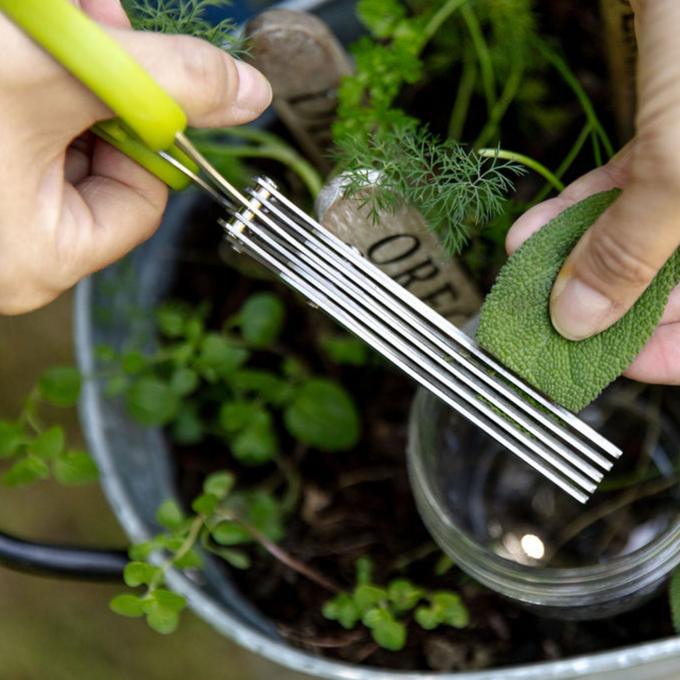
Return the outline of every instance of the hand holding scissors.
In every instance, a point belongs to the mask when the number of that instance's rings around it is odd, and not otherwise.
[[[79,0],[81,11],[65,0],[0,0],[0,91],[2,95],[0,123],[0,314],[24,313],[49,302],[81,278],[115,261],[156,230],[167,200],[167,183],[178,188],[185,182],[155,153],[160,150],[177,153],[175,141],[188,121],[195,127],[217,127],[240,124],[253,119],[269,104],[271,94],[266,80],[254,69],[236,61],[217,48],[195,38],[133,32],[118,0]],[[117,135],[122,153],[87,130],[96,125],[99,136]],[[151,172],[139,165],[141,149],[151,161]],[[142,72],[133,77],[134,66]],[[109,121],[115,114],[123,120]]]

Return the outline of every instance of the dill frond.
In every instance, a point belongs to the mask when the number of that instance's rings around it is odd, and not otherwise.
[[[171,34],[186,34],[203,39],[237,57],[245,56],[248,50],[235,22],[230,18],[226,18],[213,25],[206,17],[206,12],[210,7],[220,8],[232,5],[231,0],[123,0],[123,4],[134,29]]]
[[[511,176],[524,174],[525,169],[516,163],[502,160],[497,157],[484,158],[450,138],[442,142],[423,127],[402,129],[373,136],[367,145],[365,136],[346,137],[340,141],[338,157],[341,166],[347,175],[346,195],[355,196],[368,186],[374,189],[360,198],[362,206],[368,206],[371,218],[375,223],[383,213],[393,214],[406,204],[419,209],[428,226],[438,235],[446,254],[457,255],[468,240],[472,229],[482,227],[503,212],[506,202],[506,195],[513,187]]]

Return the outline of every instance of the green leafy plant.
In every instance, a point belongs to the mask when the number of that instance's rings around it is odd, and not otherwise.
[[[123,5],[135,30],[140,30],[173,34],[187,34],[207,41],[227,51],[234,56],[241,56],[247,53],[247,47],[238,31],[238,27],[232,19],[227,18],[215,24],[207,19],[206,12],[211,8],[225,8],[232,4],[230,0],[123,0]]]
[[[337,621],[343,628],[352,629],[360,622],[371,630],[372,637],[379,646],[392,651],[398,651],[405,646],[407,639],[407,620],[411,617],[424,630],[432,630],[441,625],[463,628],[468,625],[469,615],[466,607],[458,594],[448,591],[431,591],[421,588],[404,578],[393,579],[383,588],[372,583],[372,561],[364,556],[356,561],[356,585],[351,592],[341,592],[323,606],[323,615],[330,620]]]
[[[100,359],[107,359],[113,376],[108,379],[106,391],[109,395],[123,394],[131,416],[143,426],[169,426],[176,441],[182,444],[196,444],[210,435],[226,443],[235,459],[245,465],[256,465],[276,460],[280,448],[277,421],[298,441],[324,451],[340,451],[354,447],[360,435],[360,418],[353,400],[341,385],[327,378],[310,375],[302,362],[275,348],[286,319],[282,302],[272,293],[256,293],[247,299],[239,311],[228,319],[221,333],[206,328],[207,306],[192,307],[173,302],[162,305],[156,315],[160,332],[166,343],[146,355],[136,349],[118,354],[105,347],[100,353]],[[263,367],[278,363],[278,370]]]
[[[477,339],[504,363],[567,408],[578,411],[594,400],[603,389],[627,368],[655,330],[671,291],[680,279],[680,253],[673,255],[634,306],[613,326],[597,335],[578,342],[566,340],[552,326],[549,313],[549,302],[552,285],[565,260],[583,233],[616,198],[621,191],[613,190],[589,197],[565,211],[521,246],[502,270],[482,309]]]
[[[512,188],[511,176],[520,174],[520,165],[536,171],[548,181],[533,201],[541,200],[551,188],[562,190],[561,176],[566,172],[590,137],[596,164],[602,164],[602,146],[610,156],[614,151],[584,91],[557,51],[538,32],[530,0],[447,0],[443,2],[418,2],[408,7],[397,0],[360,0],[356,12],[370,33],[353,46],[357,74],[345,78],[339,91],[338,119],[333,130],[341,167],[349,172],[346,193],[369,203],[375,220],[381,212],[393,212],[405,203],[421,210],[428,225],[439,235],[445,252],[458,255],[473,235],[490,240],[490,248],[472,250],[471,259],[488,258],[488,250],[499,250],[498,233],[484,234],[481,229],[489,223],[510,225],[506,215],[515,215],[526,206],[508,204],[504,197]],[[545,69],[554,67],[577,96],[587,118],[583,130],[555,174],[535,159],[499,147],[502,122],[511,108],[547,126],[560,112],[543,104]],[[431,133],[412,110],[419,96],[440,74],[458,72],[459,80],[444,140]],[[487,113],[480,126],[470,112],[476,99],[483,100]],[[359,192],[368,185],[376,185],[368,198]],[[465,144],[464,132],[474,136]]]
[[[240,547],[256,541],[269,545],[282,537],[283,510],[279,501],[272,495],[262,491],[234,491],[235,477],[230,471],[220,471],[207,476],[203,486],[203,493],[192,502],[193,514],[187,515],[174,500],[167,500],[157,510],[157,520],[166,530],[147,542],[131,547],[130,552],[131,561],[126,567],[123,580],[131,588],[145,587],[142,594],[122,593],[111,599],[110,606],[115,613],[134,618],[145,616],[148,625],[159,633],[166,634],[173,632],[179,623],[179,615],[186,605],[184,598],[163,588],[167,571],[172,568],[183,570],[194,570],[203,568],[203,560],[195,547],[199,544],[204,549],[218,556],[236,568],[243,569],[250,567],[250,557]]]
[[[39,413],[46,404],[62,408],[74,406],[80,393],[81,379],[79,372],[74,367],[58,366],[47,370],[25,400],[23,408],[17,420],[0,420],[0,458],[12,463],[3,473],[1,479],[3,485],[11,487],[24,487],[36,481],[53,477],[59,482],[66,485],[80,485],[96,479],[98,474],[95,463],[85,451],[71,448],[66,445],[64,428],[60,426],[45,426]]]

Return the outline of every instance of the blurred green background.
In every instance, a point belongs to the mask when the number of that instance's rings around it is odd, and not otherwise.
[[[148,629],[143,621],[119,617],[108,610],[108,600],[121,590],[121,586],[71,582],[28,576],[0,568],[0,680],[175,680],[191,678],[206,680],[303,680],[310,677],[290,672],[238,647],[189,612],[183,614],[179,630],[172,636],[162,636]],[[51,482],[41,482],[28,489],[0,489],[0,529],[23,538],[87,546],[126,547],[126,540],[97,484],[68,490]],[[42,310],[18,317],[0,317],[0,418],[16,418],[22,401],[46,367],[74,363],[71,330],[72,292]],[[59,421],[68,427],[70,443],[83,445],[75,411],[59,412]]]

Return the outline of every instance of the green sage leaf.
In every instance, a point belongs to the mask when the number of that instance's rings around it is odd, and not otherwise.
[[[552,326],[549,314],[549,302],[552,286],[561,267],[578,240],[621,192],[615,189],[594,195],[567,209],[524,243],[508,261],[483,306],[477,338],[481,344],[529,382],[572,411],[579,411],[597,397],[604,388],[628,367],[654,332],[663,312],[670,293],[680,279],[680,251],[676,251],[632,308],[613,326],[595,336],[579,341],[566,340]]]

